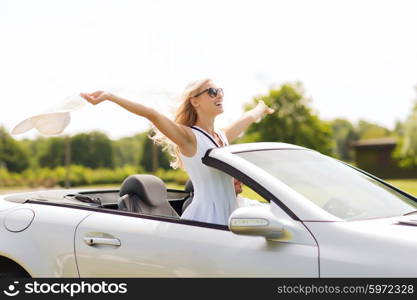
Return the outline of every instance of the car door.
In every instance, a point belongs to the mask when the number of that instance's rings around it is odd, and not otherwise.
[[[75,240],[75,247],[77,263],[81,277],[251,277],[255,276],[264,277],[318,277],[318,248],[310,233],[301,223],[292,225],[296,227],[298,238],[284,241],[269,241],[262,237],[237,235],[228,230],[226,226],[152,216],[143,216],[136,214],[116,211],[108,212],[102,212],[92,213],[80,223],[76,231]],[[280,208],[271,204],[276,210]]]

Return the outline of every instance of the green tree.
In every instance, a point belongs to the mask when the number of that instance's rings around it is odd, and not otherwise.
[[[19,144],[27,155],[29,160],[29,167],[32,168],[36,168],[39,166],[38,161],[39,152],[38,149],[38,144],[39,138],[34,140],[30,139],[25,139],[18,141]]]
[[[395,124],[394,131],[393,129],[393,134],[397,137],[403,137],[404,135],[404,123],[398,120],[397,120]]]
[[[170,166],[168,154],[162,150],[160,146],[155,145],[151,139],[147,137],[143,143],[143,147],[142,156],[140,160],[140,165],[145,171],[150,172],[156,172],[158,168],[166,169],[170,169]],[[149,131],[146,135],[147,136],[149,135]]]
[[[78,134],[71,138],[71,164],[77,164],[92,168],[92,169],[104,167],[105,168],[113,168],[113,154],[112,141],[108,138],[106,134],[96,131],[89,133],[84,133]]]
[[[387,137],[392,136],[392,134],[390,130],[384,127],[377,124],[368,122],[363,120],[360,120],[358,124],[358,130],[359,138],[362,139],[370,139]]]
[[[358,139],[358,134],[353,125],[349,121],[345,119],[338,118],[331,121],[331,125],[333,133],[333,137],[335,141],[335,146],[334,150],[335,156],[343,160],[347,161],[351,161],[353,158],[353,151],[351,148],[350,143]]]
[[[403,132],[404,134],[398,145],[394,155],[400,161],[400,165],[406,167],[413,167],[417,166],[417,100],[416,100],[410,114],[404,123],[403,128]]]
[[[45,143],[41,149],[39,154],[38,159],[39,166],[53,168],[64,165],[64,155],[65,139],[61,137],[52,137],[45,140]]]
[[[289,143],[307,147],[328,155],[332,155],[332,131],[329,123],[321,120],[312,110],[309,105],[311,100],[307,99],[304,95],[304,90],[300,82],[294,83],[287,83],[276,89],[271,89],[267,95],[263,95],[255,98],[251,104],[246,107],[247,110],[254,107],[257,101],[262,100],[269,106],[276,110],[274,113],[265,117],[261,122],[253,124],[248,130],[246,136],[239,140],[241,142],[268,141]]]
[[[115,167],[122,167],[128,165],[135,166],[139,165],[142,157],[143,151],[143,144],[147,137],[147,132],[141,133],[135,135],[131,137],[127,137],[119,139],[113,142],[113,151],[114,159],[113,157]]]
[[[26,169],[29,165],[29,161],[28,156],[22,148],[18,143],[18,142],[13,139],[3,127],[0,127],[0,167],[6,167],[9,171],[14,172],[20,172]]]

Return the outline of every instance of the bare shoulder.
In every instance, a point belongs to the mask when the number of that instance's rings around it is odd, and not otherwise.
[[[187,142],[183,145],[179,145],[179,149],[182,154],[188,157],[192,157],[195,153],[197,148],[197,143],[196,138],[191,128],[187,126],[180,124],[179,125],[180,127],[186,137]]]
[[[187,126],[180,124],[179,125],[179,126],[189,143],[192,143],[196,141],[195,136],[191,128]]]

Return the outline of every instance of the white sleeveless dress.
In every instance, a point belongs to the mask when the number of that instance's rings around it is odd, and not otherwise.
[[[190,205],[186,208],[181,217],[183,219],[187,219],[216,224],[227,225],[228,219],[230,215],[237,207],[237,203],[233,181],[232,177],[216,169],[207,166],[202,163],[202,159],[208,149],[216,147],[214,139],[212,140],[201,132],[195,129],[192,129],[197,141],[197,151],[193,157],[187,157],[181,154],[181,158],[185,168],[193,184],[194,190],[194,196]],[[224,145],[228,145],[227,139],[224,133],[220,130],[216,130]],[[209,136],[211,136],[200,127],[194,126],[206,133]]]

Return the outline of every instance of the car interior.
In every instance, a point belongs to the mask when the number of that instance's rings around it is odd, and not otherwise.
[[[106,209],[123,211],[141,214],[174,218],[179,218],[187,206],[191,203],[193,196],[193,187],[191,181],[188,180],[185,186],[185,190],[168,189],[163,181],[159,178],[153,175],[141,174],[136,174],[128,177],[124,180],[119,190],[87,191],[76,194],[69,194],[65,196],[85,203],[89,203],[91,206]]]

